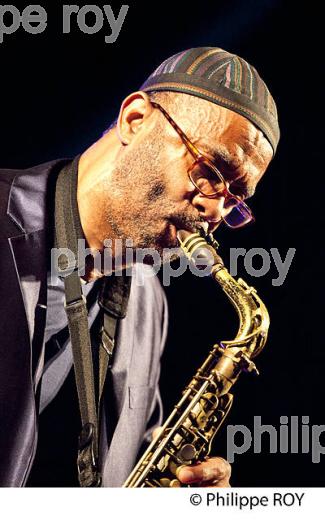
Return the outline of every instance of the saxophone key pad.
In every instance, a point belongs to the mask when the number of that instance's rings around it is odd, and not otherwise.
[[[196,451],[195,447],[191,444],[184,444],[177,454],[179,458],[185,462],[188,462],[194,459],[196,455]]]

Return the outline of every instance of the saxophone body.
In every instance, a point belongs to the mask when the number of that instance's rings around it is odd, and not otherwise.
[[[178,467],[204,460],[210,452],[213,439],[226,417],[232,405],[233,397],[230,391],[242,371],[259,373],[252,359],[259,354],[266,342],[269,325],[269,317],[267,309],[253,287],[249,287],[242,279],[235,280],[228,271],[216,251],[218,245],[211,235],[203,237],[202,233],[191,233],[182,230],[177,233],[182,250],[194,264],[199,257],[201,266],[203,257],[209,265],[211,277],[219,284],[236,310],[239,318],[238,332],[233,340],[220,342],[214,345],[205,360],[183,392],[181,398],[163,425],[159,434],[151,443],[122,487],[181,487],[182,485],[175,475]]]

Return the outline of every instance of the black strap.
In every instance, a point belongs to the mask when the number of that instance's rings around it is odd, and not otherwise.
[[[79,438],[78,460],[79,483],[83,487],[92,487],[101,485],[101,478],[98,469],[98,453],[99,419],[100,403],[108,366],[112,361],[117,324],[117,320],[125,315],[130,288],[131,278],[112,276],[115,283],[107,283],[108,277],[105,277],[99,299],[100,305],[104,314],[104,321],[102,329],[102,344],[99,351],[98,400],[96,400],[95,381],[91,342],[88,326],[88,315],[86,302],[82,292],[79,270],[85,266],[79,265],[78,250],[78,239],[84,238],[77,205],[77,183],[78,165],[80,156],[76,156],[72,163],[65,166],[58,175],[55,198],[55,213],[56,247],[69,249],[74,254],[71,258],[65,254],[61,254],[58,259],[59,273],[64,280],[65,290],[65,308],[68,319],[68,324],[71,341],[82,428]]]

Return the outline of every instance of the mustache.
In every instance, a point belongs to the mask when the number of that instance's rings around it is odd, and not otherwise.
[[[172,215],[169,220],[175,225],[177,229],[183,229],[187,230],[191,232],[198,232],[201,228],[201,224],[207,220],[202,216],[196,215],[190,215],[184,212],[180,212]]]

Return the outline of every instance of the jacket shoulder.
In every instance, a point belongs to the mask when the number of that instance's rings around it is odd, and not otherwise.
[[[24,169],[0,169],[0,237],[8,237],[26,232],[32,231],[35,226],[40,225],[46,204],[46,197],[48,193],[54,185],[56,174],[64,164],[71,160],[71,158],[62,158]]]

